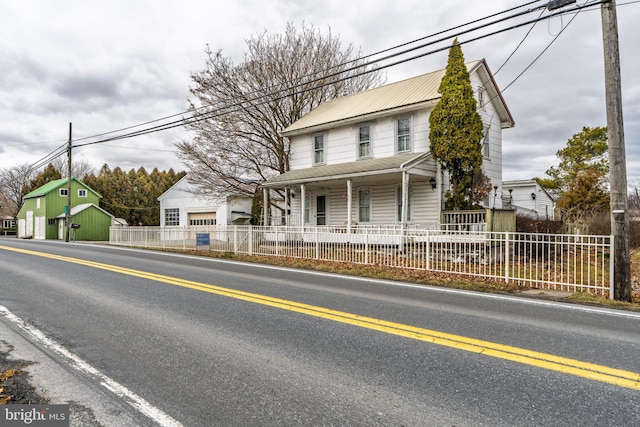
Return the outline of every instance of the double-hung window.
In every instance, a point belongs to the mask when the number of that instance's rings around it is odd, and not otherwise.
[[[481,110],[485,110],[486,101],[485,98],[485,92],[483,88],[479,86],[478,91],[478,106]]]
[[[490,155],[490,129],[489,125],[485,125],[484,127],[483,134],[483,142],[482,150],[483,156],[488,158]]]
[[[324,134],[319,135],[315,135],[313,139],[314,139],[314,164],[325,164],[325,155]]]
[[[371,157],[371,125],[363,125],[359,127],[358,136],[358,158],[367,158]]]
[[[371,218],[371,194],[370,189],[361,189],[358,193],[358,221],[364,223],[370,222]]]
[[[402,117],[397,119],[396,120],[396,152],[406,152],[411,150],[411,117]]]
[[[169,209],[165,209],[165,226],[178,226],[179,224],[179,208],[167,208]]]

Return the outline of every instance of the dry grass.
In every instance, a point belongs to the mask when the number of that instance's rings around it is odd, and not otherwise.
[[[288,257],[235,255],[229,252],[210,252],[190,250],[170,250],[174,252],[206,257],[231,259],[239,261],[288,267],[388,280],[395,280],[428,285],[495,293],[508,294],[517,294],[530,289],[519,286],[505,283],[499,280],[422,270],[395,268],[377,265],[369,265]],[[562,296],[554,297],[552,292],[545,292],[545,298],[592,305],[598,305],[629,310],[640,311],[640,290],[637,283],[640,278],[640,252],[638,252],[632,263],[632,272],[634,288],[632,303],[611,300],[600,296],[587,293],[577,293],[568,297]]]

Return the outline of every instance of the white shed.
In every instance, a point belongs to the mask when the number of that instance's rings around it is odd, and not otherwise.
[[[248,224],[251,217],[252,198],[241,196],[231,195],[218,199],[207,198],[197,194],[195,187],[188,182],[186,175],[159,197],[160,205],[160,223],[161,227],[170,226],[209,225]]]
[[[503,200],[503,206],[511,206],[517,209],[518,213],[537,218],[549,220],[553,220],[555,212],[555,200],[544,188],[540,186],[536,180],[523,180],[503,181],[503,190],[502,194]]]

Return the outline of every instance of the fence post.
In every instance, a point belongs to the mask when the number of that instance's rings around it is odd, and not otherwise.
[[[250,225],[248,227],[248,253],[249,255],[253,255],[253,227],[254,226]]]
[[[615,299],[615,276],[614,278],[615,270],[615,250],[614,239],[615,239],[614,235],[610,235],[610,254],[609,261],[610,267],[609,288],[610,294],[608,298],[612,300]]]
[[[509,248],[510,244],[509,241],[509,237],[510,233],[506,231],[505,236],[505,258],[504,256],[505,262],[505,283],[508,284],[510,279],[510,252]]]
[[[426,245],[425,258],[426,256],[425,264],[425,268],[426,270],[430,270],[430,241],[429,237],[430,235],[429,230],[426,230]]]
[[[234,238],[233,245],[233,250],[234,254],[237,254],[238,252],[238,248],[237,229],[237,225],[234,225],[233,228],[233,240]]]
[[[365,240],[365,261],[364,259],[365,264],[369,264],[369,239],[368,230],[365,226],[364,230],[365,234],[364,238]]]
[[[186,241],[188,236],[189,230],[187,227],[188,226],[183,226],[183,250],[186,250]]]
[[[275,226],[275,255],[278,256],[279,254],[279,238],[278,233],[279,227],[277,226]]]
[[[315,240],[316,254],[315,258],[318,259],[320,258],[319,249],[319,239],[318,232],[318,228],[316,225],[315,230]]]

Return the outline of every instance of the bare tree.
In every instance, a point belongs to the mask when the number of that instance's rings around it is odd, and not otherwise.
[[[0,190],[10,205],[8,210],[12,216],[16,216],[22,206],[22,199],[29,184],[36,175],[36,171],[32,170],[32,165],[27,163],[0,170]]]
[[[85,177],[91,175],[95,173],[95,168],[87,161],[83,159],[79,160],[72,160],[72,176],[81,180]],[[68,172],[67,157],[61,156],[54,159],[51,163],[57,171],[58,170],[63,178],[67,178]]]
[[[193,85],[190,90],[194,98],[190,100],[191,112],[203,119],[190,122],[186,127],[195,134],[193,140],[177,142],[178,154],[188,170],[189,180],[201,194],[215,197],[230,193],[253,196],[258,185],[268,179],[289,170],[290,145],[288,139],[279,135],[282,130],[322,103],[332,99],[374,87],[382,82],[381,74],[357,58],[360,54],[350,45],[343,49],[340,39],[329,32],[326,36],[313,27],[303,24],[299,32],[290,22],[283,34],[259,34],[247,40],[247,50],[243,61],[236,65],[219,51],[213,52],[207,47],[206,69],[191,74]]]

